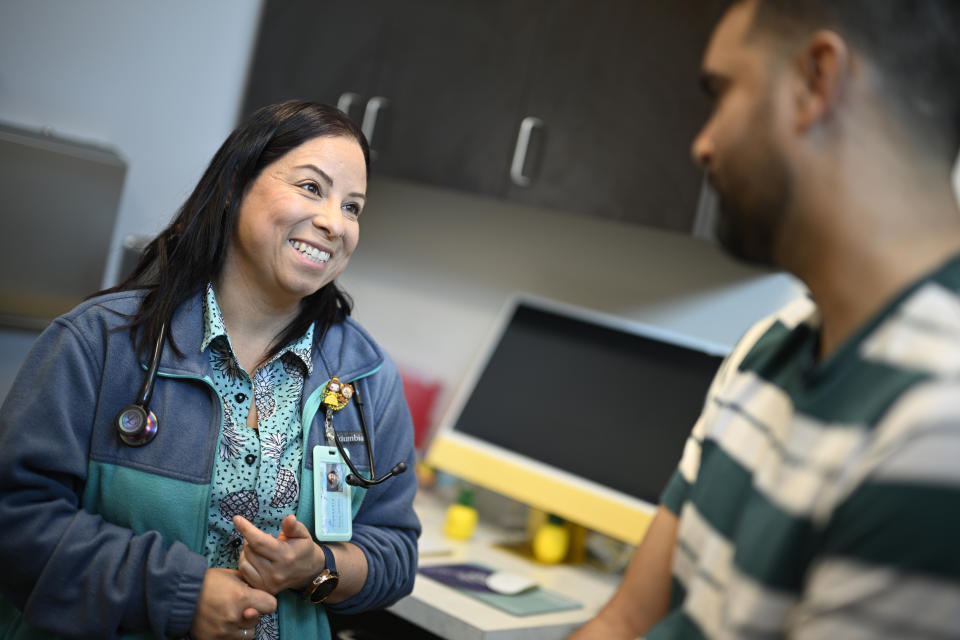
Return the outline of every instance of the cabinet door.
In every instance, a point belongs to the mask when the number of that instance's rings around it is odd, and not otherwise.
[[[248,78],[243,108],[244,116],[260,106],[288,99],[306,99],[337,105],[348,92],[356,96],[349,114],[357,124],[361,124],[364,106],[379,72],[379,65],[384,53],[382,47],[391,5],[398,4],[389,0],[343,0],[322,2],[315,0],[264,0],[259,30]]]
[[[506,172],[514,142],[514,126],[526,87],[526,75],[541,17],[551,3],[547,0],[407,0],[395,4],[383,50],[385,58],[375,93],[390,101],[385,114],[375,129],[373,145],[378,154],[373,172],[482,193],[502,195],[505,188]]]
[[[710,31],[720,11],[719,1],[705,0],[694,3],[667,0],[557,0],[546,15],[543,45],[537,49],[529,81],[530,89],[523,115],[536,117],[543,123],[532,140],[524,173],[532,179],[526,188],[511,183],[507,192],[511,200],[553,208],[639,222],[665,228],[690,232],[700,186],[700,172],[690,161],[690,143],[708,113],[708,105],[700,93],[698,79],[700,62]]]

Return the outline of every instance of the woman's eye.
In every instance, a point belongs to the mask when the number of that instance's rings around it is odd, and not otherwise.
[[[319,186],[314,182],[308,182],[300,185],[301,188],[315,195],[319,195],[320,191]]]
[[[359,216],[360,212],[360,208],[357,204],[351,203],[343,206],[343,210],[351,216],[355,217]]]

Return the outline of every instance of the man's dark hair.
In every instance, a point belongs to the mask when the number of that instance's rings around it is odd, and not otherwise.
[[[939,150],[953,161],[960,146],[960,0],[759,0],[752,33],[770,35],[789,44],[811,35],[817,29],[826,28],[839,32],[882,73],[884,97],[925,141],[943,146]]]
[[[128,327],[136,338],[139,351],[146,354],[159,336],[161,324],[170,320],[177,307],[220,275],[238,218],[239,209],[248,189],[265,167],[299,145],[317,137],[349,137],[359,142],[369,171],[369,150],[363,132],[339,110],[330,106],[306,101],[290,101],[264,107],[253,113],[236,128],[217,151],[195,188],[169,226],[148,245],[133,272],[120,284],[101,293],[144,288],[149,291]],[[328,325],[345,320],[352,308],[351,299],[332,282],[303,300],[299,314],[276,339],[267,356],[273,355],[305,331],[316,320],[320,325],[314,340],[319,340]],[[171,346],[177,350],[171,336]]]

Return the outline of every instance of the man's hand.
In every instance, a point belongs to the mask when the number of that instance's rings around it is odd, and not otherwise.
[[[235,516],[233,521],[236,529],[245,538],[238,564],[239,574],[250,586],[274,594],[288,588],[301,589],[324,567],[322,550],[315,544],[307,527],[292,515],[288,515],[281,523],[281,532],[275,537],[262,531],[241,516]]]
[[[260,615],[273,612],[277,606],[277,600],[269,593],[252,587],[241,578],[238,570],[213,568],[206,571],[193,621],[190,630],[191,637],[197,640],[220,639],[236,640],[246,628],[250,630],[249,635],[252,639]]]

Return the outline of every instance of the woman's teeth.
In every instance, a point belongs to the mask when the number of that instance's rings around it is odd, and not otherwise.
[[[324,263],[328,261],[331,254],[328,252],[322,251],[305,243],[297,241],[290,241],[290,244],[303,255],[312,261],[318,263]]]

